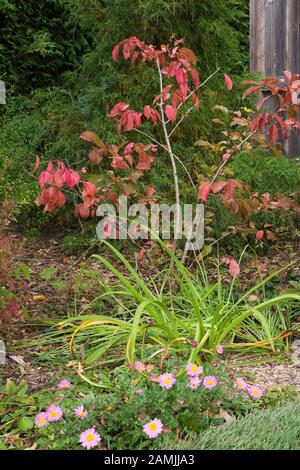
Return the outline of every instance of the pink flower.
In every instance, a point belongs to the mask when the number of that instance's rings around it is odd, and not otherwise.
[[[194,377],[190,377],[190,381],[189,382],[188,387],[194,390],[198,388],[200,384],[200,380],[198,376]]]
[[[152,374],[149,379],[151,383],[152,382],[158,382],[158,376],[154,374]]]
[[[136,394],[140,396],[141,395],[143,394],[143,390],[141,389],[137,389],[136,392]]]
[[[216,387],[217,383],[218,383],[216,377],[214,376],[206,376],[205,378],[204,376],[203,383],[204,387],[208,389],[212,389],[212,388]]]
[[[94,428],[90,428],[80,434],[80,441],[81,445],[89,450],[98,445],[101,440],[101,439],[100,435],[96,432]]]
[[[161,421],[159,419],[155,418],[155,419],[144,425],[143,428],[144,433],[150,438],[156,438],[163,430],[163,425]]]
[[[136,361],[134,364],[135,371],[136,369],[139,372],[141,372],[145,370],[145,365],[140,361]]]
[[[63,379],[57,386],[58,389],[67,389],[72,387],[72,385],[70,381],[65,379]]]
[[[250,387],[249,386],[248,391],[249,395],[254,398],[259,399],[262,395],[263,394],[262,389],[258,386],[255,385]]]
[[[186,367],[187,374],[191,377],[195,377],[202,374],[203,372],[203,367],[201,366],[197,366],[197,364],[193,363],[188,363]]]
[[[38,414],[37,415],[35,419],[35,425],[39,428],[40,428],[46,425],[48,421],[48,418],[47,413],[43,412],[42,412]]]
[[[172,387],[176,381],[174,374],[168,373],[164,373],[158,377],[158,381],[159,385],[163,388],[169,389],[172,388]]]
[[[83,405],[81,405],[74,410],[75,416],[76,416],[82,419],[86,417],[88,414],[87,410],[85,410]]]
[[[244,379],[242,377],[238,377],[235,382],[235,386],[238,388],[243,390],[247,389],[248,386]]]
[[[63,413],[61,408],[55,405],[51,405],[47,410],[46,412],[48,421],[50,422],[54,422],[59,420],[63,417],[62,416]]]
[[[223,347],[221,345],[217,345],[216,348],[216,352],[221,355],[222,353],[223,355]]]
[[[140,415],[139,413],[139,418],[140,420],[144,420],[146,417],[147,416],[143,413],[141,413]]]

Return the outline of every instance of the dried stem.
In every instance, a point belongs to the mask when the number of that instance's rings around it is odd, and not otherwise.
[[[173,177],[175,189],[176,207],[175,215],[176,223],[175,227],[174,248],[174,253],[176,249],[176,234],[180,232],[181,228],[180,207],[180,196],[179,183],[174,153],[173,153],[169,137],[166,124],[165,116],[163,106],[163,100],[162,96],[163,92],[163,79],[159,61],[157,58],[157,67],[159,75],[160,86],[160,90],[161,96],[159,104],[160,109],[162,126],[166,143],[166,149],[169,155],[171,161],[173,173]]]

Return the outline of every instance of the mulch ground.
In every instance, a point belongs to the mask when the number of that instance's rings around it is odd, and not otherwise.
[[[78,257],[65,254],[56,239],[41,237],[35,244],[23,239],[21,252],[16,257],[16,261],[24,263],[30,268],[31,279],[28,284],[28,298],[26,304],[31,325],[18,324],[12,339],[20,339],[29,338],[37,334],[40,328],[34,324],[40,319],[55,318],[62,318],[66,311],[73,308],[74,286],[83,260],[78,260]],[[261,274],[266,275],[294,261],[294,265],[288,269],[289,277],[295,277],[300,279],[300,240],[284,243],[284,247],[279,245],[273,247],[266,256],[260,257],[258,267],[255,261],[243,263],[239,280],[241,289],[245,290],[253,281],[258,280]],[[242,375],[255,375],[256,380],[265,390],[277,386],[294,385],[300,392],[300,364],[297,360],[292,363],[288,361],[278,364],[271,359],[263,363],[249,366],[235,367],[234,362],[229,361],[229,365]],[[13,358],[8,358],[6,365],[0,367],[0,373],[4,379],[12,378],[18,382],[25,380],[33,391],[47,387],[56,380],[57,370],[49,370],[39,365],[32,365],[30,359],[30,351],[12,353],[9,346],[8,355],[17,355],[17,363]],[[53,287],[49,281],[42,280],[39,276],[43,269],[51,266],[56,268],[55,278],[64,281],[66,287],[60,291]],[[79,306],[86,304],[94,294],[93,288],[79,298]],[[113,277],[97,264],[93,262],[93,269],[99,270],[109,283],[113,281]],[[288,286],[287,273],[282,273],[279,278],[279,287],[283,288]],[[140,271],[146,279],[149,275],[149,269],[146,263],[140,267]],[[295,357],[298,352],[300,357],[300,344]]]

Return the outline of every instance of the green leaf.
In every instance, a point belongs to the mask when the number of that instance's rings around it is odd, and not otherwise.
[[[17,387],[15,383],[10,379],[8,379],[6,383],[6,385],[5,390],[8,395],[12,395],[13,394],[17,391]]]
[[[0,441],[0,450],[8,450],[7,446],[5,444],[1,439]]]
[[[29,281],[30,279],[30,271],[29,267],[25,264],[24,263],[20,263],[16,266],[15,271],[15,276],[17,280],[19,280],[21,276],[22,273],[26,281]]]
[[[58,291],[60,291],[61,292],[66,290],[67,285],[65,281],[59,279],[51,282],[51,286]],[[89,286],[90,288],[90,285]]]
[[[40,278],[45,281],[49,281],[56,273],[58,268],[54,266],[50,266],[45,268],[44,268],[39,275]]]
[[[34,423],[32,419],[27,417],[22,417],[18,422],[18,428],[22,431],[26,431],[32,429],[34,425]]]

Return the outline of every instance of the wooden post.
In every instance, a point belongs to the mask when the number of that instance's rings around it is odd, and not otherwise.
[[[259,71],[265,76],[270,76],[281,77],[284,70],[288,70],[295,74],[300,74],[300,0],[250,0],[250,34],[251,38],[250,57],[250,66],[252,71]],[[284,145],[285,151],[288,156],[300,156],[300,139],[296,131]]]

